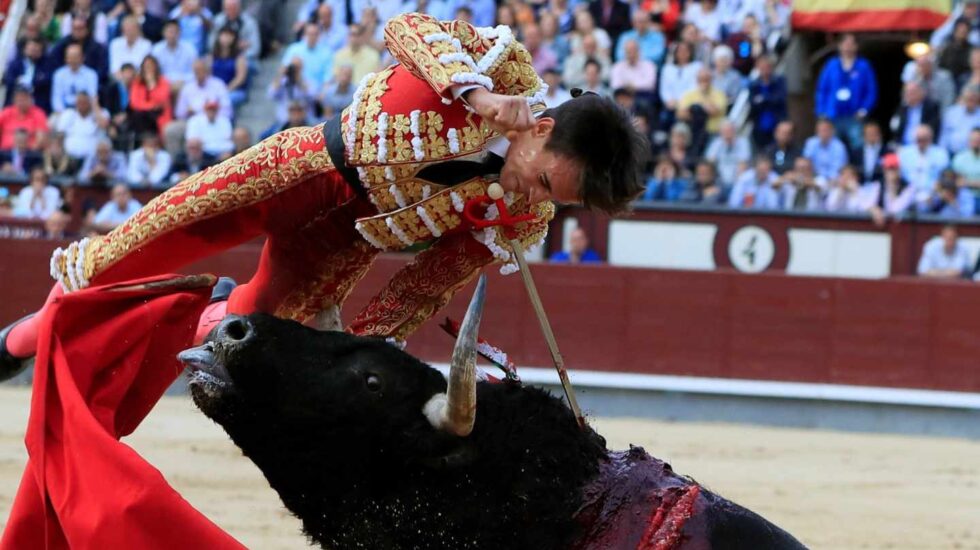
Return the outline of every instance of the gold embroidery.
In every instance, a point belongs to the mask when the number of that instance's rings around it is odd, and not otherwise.
[[[282,302],[273,314],[281,318],[294,320],[301,323],[306,323],[319,313],[332,305],[342,306],[356,283],[361,280],[379,252],[364,241],[356,240],[351,246],[338,249],[319,260],[313,270],[313,277],[304,284],[292,291]]]
[[[314,127],[296,128],[279,133],[210,169],[198,173],[153,199],[134,216],[105,236],[92,238],[84,252],[84,274],[90,281],[132,251],[141,247],[158,237],[183,226],[262,201],[302,182],[314,175],[322,173],[333,167],[324,146],[322,124]]]

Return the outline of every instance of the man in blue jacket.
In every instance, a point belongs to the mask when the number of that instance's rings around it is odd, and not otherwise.
[[[851,149],[862,146],[862,122],[877,104],[877,87],[875,73],[869,62],[864,58],[858,57],[858,42],[853,34],[847,33],[841,36],[838,46],[839,55],[830,59],[825,65],[819,77],[816,93],[816,115],[832,120],[839,136],[847,141]]]

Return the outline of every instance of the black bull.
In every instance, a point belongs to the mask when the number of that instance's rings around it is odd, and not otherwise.
[[[204,345],[180,354],[189,367],[192,395],[198,407],[226,430],[235,443],[258,466],[289,509],[302,520],[306,534],[325,548],[520,549],[574,548],[683,549],[729,548],[733,549],[804,548],[796,539],[760,516],[710,492],[637,447],[625,452],[608,452],[603,438],[590,429],[581,430],[565,404],[542,390],[510,384],[476,383],[473,378],[475,334],[483,295],[482,281],[454,352],[447,399],[447,379],[438,371],[383,341],[334,332],[320,332],[266,315],[229,316],[213,331]]]

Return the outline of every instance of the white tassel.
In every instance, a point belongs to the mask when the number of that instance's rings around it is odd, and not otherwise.
[[[416,162],[421,162],[424,158],[424,151],[419,129],[419,123],[421,111],[419,110],[415,110],[410,113],[410,130],[413,135],[413,137],[411,141]]]
[[[363,93],[365,89],[375,75],[375,73],[369,73],[362,78],[354,92],[349,109],[348,128],[347,135],[348,157],[351,161],[355,159],[355,150],[356,132],[358,116],[357,110]]]
[[[388,188],[389,194],[392,194],[395,200],[399,207],[404,208],[408,203],[404,196],[401,192],[397,185],[393,184]]]
[[[416,211],[425,226],[435,238],[441,237],[442,233],[423,206],[417,206]]]
[[[452,75],[451,79],[454,83],[461,84],[476,84],[481,86],[492,92],[494,86],[493,82],[490,78],[475,72],[460,72]]]
[[[450,41],[454,40],[449,34],[445,33],[431,33],[423,37],[423,41],[427,44],[431,44],[437,41]]]
[[[414,243],[404,232],[400,226],[396,223],[393,217],[387,217],[386,220],[386,224],[388,227],[396,237],[400,241],[406,246],[412,246]]]
[[[455,62],[459,62],[465,64],[474,72],[479,71],[477,65],[473,60],[471,56],[465,53],[459,52],[453,52],[455,53],[441,54],[439,58],[440,63],[444,65],[448,65]]]
[[[385,162],[387,155],[387,141],[388,113],[383,112],[379,114],[378,121],[378,133],[377,156],[377,160],[381,163]]]
[[[358,222],[354,225],[356,229],[367,242],[376,248],[382,250],[387,250],[387,247],[380,242],[368,231],[366,229],[362,223]]]
[[[461,197],[454,191],[450,191],[450,196],[454,207],[457,212],[461,212],[465,209],[465,204]]]
[[[460,149],[457,129],[451,128],[447,131],[448,145],[449,149],[452,154],[458,154]]]
[[[87,288],[89,286],[89,282],[84,273],[84,265],[85,251],[90,240],[89,238],[83,238],[78,244],[75,266],[76,271],[76,275],[79,285],[77,289]]]

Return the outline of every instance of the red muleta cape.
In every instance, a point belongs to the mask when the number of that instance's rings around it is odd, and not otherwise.
[[[118,439],[132,433],[183,369],[174,355],[191,344],[198,318],[208,301],[213,277],[162,276],[126,283],[91,288],[67,294],[50,305],[41,321],[30,416],[26,437],[29,459],[0,546],[0,550],[80,548],[209,549],[240,548],[244,547],[192,507],[166,481],[160,472]]]

